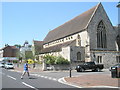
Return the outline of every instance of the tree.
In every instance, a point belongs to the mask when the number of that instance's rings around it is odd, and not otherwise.
[[[17,44],[13,45],[17,47],[15,48],[19,48],[20,50],[21,46],[22,45]]]
[[[66,59],[60,56],[58,56],[60,57],[47,55],[43,57],[45,59],[46,63],[47,64],[51,64],[51,65],[55,64],[59,65],[64,64],[62,65],[70,64],[70,62]]]
[[[34,57],[32,51],[25,51],[25,57],[26,61],[28,59],[34,59]]]

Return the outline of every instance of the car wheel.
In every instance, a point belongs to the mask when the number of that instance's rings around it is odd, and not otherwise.
[[[100,72],[102,70],[100,68],[96,68],[96,70],[94,71]]]
[[[86,71],[82,68],[80,68],[80,71],[82,72]]]

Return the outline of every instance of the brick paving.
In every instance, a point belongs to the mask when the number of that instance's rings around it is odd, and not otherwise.
[[[93,75],[88,75],[80,76],[76,77],[66,78],[65,79],[68,83],[83,87],[90,88],[88,87],[99,86],[107,86],[118,87],[120,84],[120,77],[119,79],[117,78],[110,78],[112,77],[108,74],[94,74],[96,75],[91,74]]]

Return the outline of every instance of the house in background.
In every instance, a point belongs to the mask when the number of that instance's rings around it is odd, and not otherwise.
[[[14,60],[18,60],[18,55],[17,55],[19,51],[19,49],[14,46],[12,46],[6,45],[6,46],[0,49],[0,61],[11,62]]]
[[[68,60],[74,65],[79,64],[83,62],[91,61],[95,61],[97,63],[104,64],[106,69],[113,65],[117,63],[120,63],[120,30],[118,30],[118,26],[113,26],[110,20],[101,3],[99,3],[99,4],[95,6],[87,11],[74,18],[60,26],[49,32],[45,38],[43,44],[43,49],[39,50],[41,51],[39,55],[40,59],[42,59],[42,57],[46,55],[50,55],[61,56]]]
[[[23,60],[28,59],[32,57],[33,57],[32,50],[32,45],[29,44],[28,41],[25,41],[23,45],[20,49],[20,57],[22,57],[22,59],[25,59]]]

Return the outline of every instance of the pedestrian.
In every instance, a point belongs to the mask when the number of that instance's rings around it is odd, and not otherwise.
[[[28,65],[28,61],[26,61],[26,63],[24,65],[24,69],[23,73],[21,77],[22,80],[23,78],[23,77],[27,72],[29,79],[30,77],[30,76],[28,68],[30,68]]]

